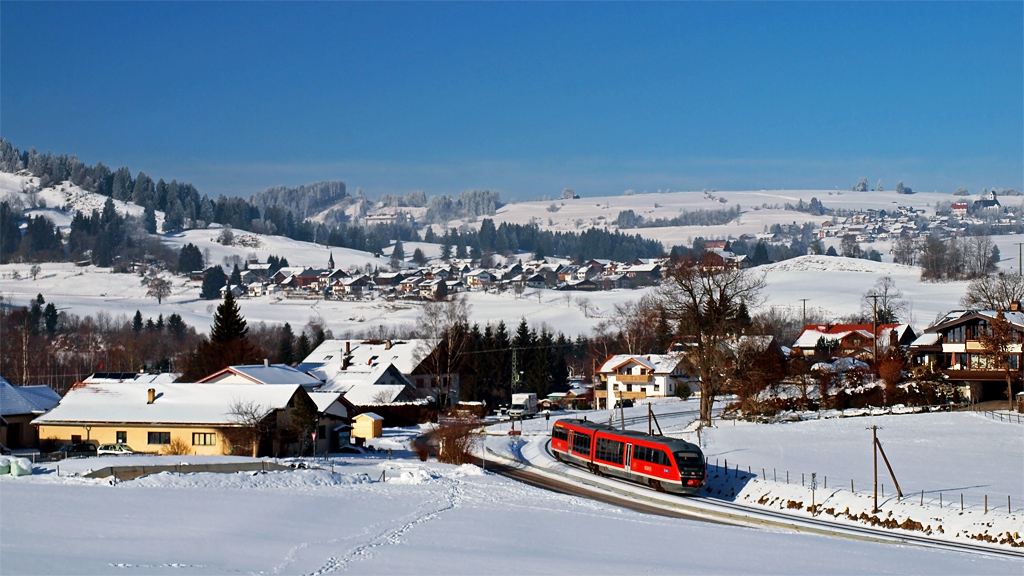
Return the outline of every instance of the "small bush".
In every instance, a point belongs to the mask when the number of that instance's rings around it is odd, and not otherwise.
[[[160,450],[162,455],[187,455],[191,453],[191,448],[185,441],[180,438],[172,438],[171,442]]]
[[[438,426],[433,434],[438,443],[438,462],[460,465],[473,462],[475,459],[474,452],[480,437],[478,426],[462,423],[449,425]]]

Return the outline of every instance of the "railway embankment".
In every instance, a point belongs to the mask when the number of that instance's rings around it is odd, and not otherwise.
[[[606,490],[658,505],[687,511],[695,516],[751,526],[769,526],[858,538],[919,544],[1024,557],[1024,515],[1011,509],[960,507],[959,502],[936,505],[919,497],[916,501],[908,494],[902,498],[890,493],[880,497],[875,509],[874,493],[851,491],[835,487],[812,486],[804,478],[804,484],[770,480],[755,472],[711,464],[708,468],[708,480],[699,497],[681,497],[657,493],[643,486],[595,476],[584,470],[556,461],[550,454],[546,434],[528,434],[508,439],[510,444],[501,453],[489,450],[489,457],[507,458],[511,456],[524,466],[567,482],[584,485],[593,490]]]

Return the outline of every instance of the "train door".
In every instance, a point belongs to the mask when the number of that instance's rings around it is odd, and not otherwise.
[[[625,451],[625,458],[624,462],[625,466],[625,470],[628,472],[630,471],[632,451],[633,449],[633,444],[627,444]]]

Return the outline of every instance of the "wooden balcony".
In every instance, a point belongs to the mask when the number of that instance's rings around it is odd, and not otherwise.
[[[1005,382],[1006,374],[1003,370],[984,370],[978,369],[962,370],[946,369],[942,371],[947,375],[950,380],[977,381],[1001,381]],[[1016,382],[1020,377],[1020,370],[1011,370],[1011,376]]]
[[[617,382],[627,384],[646,384],[652,382],[653,378],[652,374],[644,375],[624,375],[616,374],[615,377]]]

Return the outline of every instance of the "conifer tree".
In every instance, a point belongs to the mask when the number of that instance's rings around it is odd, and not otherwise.
[[[295,361],[294,356],[295,337],[290,324],[286,323],[283,328],[281,336],[278,345],[278,353],[277,362],[289,365]]]
[[[246,338],[248,332],[247,323],[241,315],[240,310],[231,292],[227,290],[224,300],[218,307],[215,314],[213,327],[211,333],[211,341],[218,343],[227,343]]]
[[[254,364],[261,360],[262,351],[249,341],[247,324],[229,290],[223,302],[217,308],[209,341],[201,341],[195,351],[189,356],[181,381],[192,382],[214,373],[228,366],[235,365]]]

